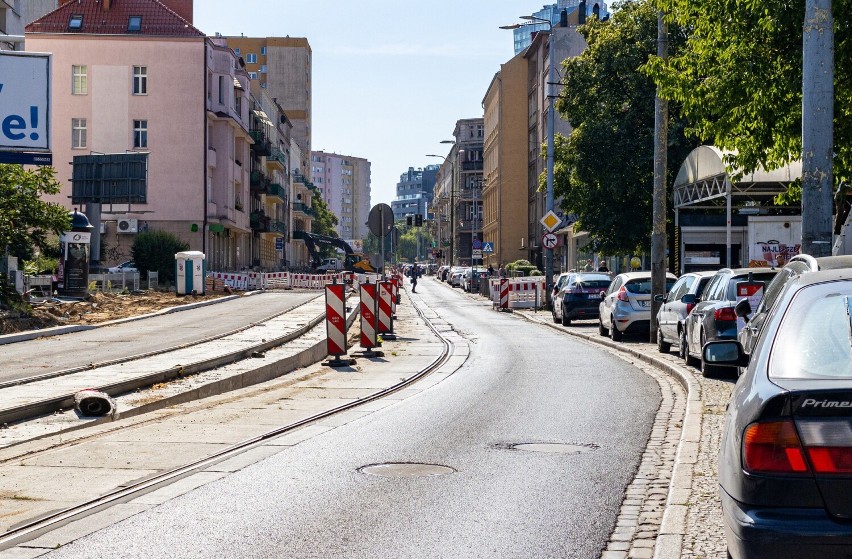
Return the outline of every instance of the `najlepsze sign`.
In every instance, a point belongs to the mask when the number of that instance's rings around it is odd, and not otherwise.
[[[50,149],[50,54],[0,51],[0,151],[46,151]]]

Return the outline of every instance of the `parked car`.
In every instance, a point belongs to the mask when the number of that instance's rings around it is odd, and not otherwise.
[[[447,271],[449,267],[445,265],[442,265],[437,269],[436,274],[436,278],[439,280],[443,281],[445,272]]]
[[[561,323],[561,312],[558,306],[557,300],[559,292],[571,275],[572,276],[577,272],[563,272],[558,275],[555,280],[554,280],[550,298],[552,302],[551,310],[552,312],[553,321],[557,323]]]
[[[735,308],[736,314],[746,320],[745,326],[739,331],[738,338],[746,353],[751,353],[758,334],[766,320],[769,312],[773,307],[783,287],[789,280],[802,274],[823,270],[829,270],[847,268],[852,269],[852,256],[831,256],[815,258],[809,255],[797,255],[792,258],[775,276],[765,289],[763,298],[756,308],[752,309],[748,301],[741,301]]]
[[[651,272],[647,271],[622,273],[616,276],[611,283],[606,291],[600,293],[599,314],[599,333],[603,336],[609,335],[615,341],[620,340],[624,333],[632,333],[649,330],[651,317]],[[666,292],[670,290],[677,278],[672,273],[667,273],[666,280]]]
[[[690,295],[700,297],[715,271],[698,271],[684,274],[677,280],[667,294],[658,296],[661,304],[656,317],[657,325],[657,338],[658,350],[663,353],[667,353],[673,344],[677,343],[681,358],[685,358],[685,352],[684,323],[691,310],[695,307],[695,303],[686,303],[682,301],[683,296]]]
[[[608,288],[612,280],[611,275],[600,272],[580,272],[570,274],[563,284],[553,301],[555,321],[566,326],[570,325],[572,320],[579,319],[594,319],[599,317],[600,293]]]
[[[115,266],[111,267],[107,269],[108,273],[134,273],[139,271],[133,261],[126,261]]]
[[[449,282],[452,287],[462,287],[461,281],[466,269],[465,267],[459,267],[451,272],[451,277]]]
[[[838,269],[793,275],[784,283],[759,333],[751,355],[744,352],[741,344],[734,340],[710,342],[702,349],[702,360],[717,365],[747,367],[744,374],[735,385],[722,434],[718,472],[723,519],[730,557],[737,559],[777,557],[815,558],[852,557],[852,430],[852,351],[850,317],[852,302],[852,269]]]
[[[688,304],[695,303],[694,307],[687,317],[684,326],[684,334],[686,345],[684,358],[688,365],[700,362],[701,374],[706,377],[724,370],[700,360],[703,346],[710,341],[737,338],[738,330],[737,316],[734,309],[738,299],[735,285],[748,280],[750,276],[754,281],[769,283],[777,273],[777,269],[757,268],[724,268],[716,273],[711,279],[700,298],[693,296],[685,296],[681,299]]]
[[[462,285],[461,286],[465,292],[479,291],[482,278],[488,278],[488,270],[482,269],[466,268],[461,281]]]

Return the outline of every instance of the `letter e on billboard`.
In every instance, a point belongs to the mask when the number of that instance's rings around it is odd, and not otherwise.
[[[50,117],[50,54],[0,51],[0,151],[46,151],[50,149],[49,121]]]

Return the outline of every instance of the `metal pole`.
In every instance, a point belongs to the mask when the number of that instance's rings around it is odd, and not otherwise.
[[[803,33],[802,169],[802,251],[815,257],[831,255],[832,233],[832,198],[833,182],[832,155],[833,150],[834,54],[834,40],[832,8],[832,0],[806,0]]]
[[[455,266],[455,191],[456,177],[455,175],[456,171],[455,160],[451,160],[451,181],[450,204],[450,266]],[[459,153],[457,150],[455,156],[457,159]]]
[[[545,89],[548,99],[547,140],[547,151],[546,170],[547,174],[546,193],[546,213],[552,211],[554,206],[554,194],[553,190],[554,172],[554,131],[555,125],[553,85],[556,81],[555,72],[556,43],[552,24],[548,22],[550,30],[548,55],[549,59],[547,85]],[[545,248],[545,284],[546,288],[545,299],[545,304],[549,305],[552,288],[553,248]]]
[[[655,343],[658,335],[656,318],[660,303],[655,300],[655,296],[664,294],[666,283],[666,185],[667,163],[667,131],[668,109],[667,101],[661,97],[658,88],[655,100],[655,137],[654,160],[653,221],[651,240],[651,258],[652,288],[650,334],[650,342]],[[668,52],[668,27],[662,12],[658,12],[658,25],[657,54],[662,59],[666,59]]]
[[[386,236],[384,220],[384,211],[380,211],[380,225],[382,234],[379,238],[380,246],[380,255],[381,260],[380,264],[382,272],[382,280],[386,279],[385,278],[385,240]]]

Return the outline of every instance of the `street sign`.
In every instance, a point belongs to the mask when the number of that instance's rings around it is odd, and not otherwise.
[[[482,257],[482,250],[480,249],[474,249],[472,252],[472,257],[475,259],[481,259]]]
[[[542,238],[542,246],[547,249],[552,249],[558,246],[558,238],[555,234],[551,233],[545,233]]]
[[[369,213],[368,220],[368,227],[371,233],[380,238],[387,236],[393,228],[394,224],[394,216],[391,207],[384,203],[380,203],[372,207]]]
[[[282,237],[276,237],[275,240],[275,249],[278,250],[283,250],[284,248],[284,238]]]
[[[544,215],[540,222],[548,232],[552,232],[562,221],[560,217],[551,210],[546,214]]]
[[[472,240],[472,248],[474,251],[479,250],[481,250],[482,246],[482,241],[477,238]]]
[[[485,253],[489,253],[489,254],[494,252],[494,244],[491,242],[484,242],[482,245],[482,252]]]

